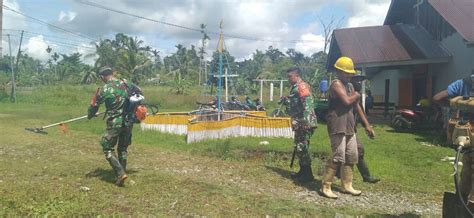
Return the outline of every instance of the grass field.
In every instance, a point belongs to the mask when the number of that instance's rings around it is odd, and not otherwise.
[[[0,216],[11,215],[109,215],[113,214],[130,215],[202,215],[207,216],[268,215],[292,215],[330,217],[339,214],[379,216],[383,214],[439,216],[440,209],[443,192],[453,190],[451,179],[451,166],[439,159],[453,155],[453,151],[447,148],[427,145],[436,144],[439,138],[436,134],[393,133],[388,126],[379,125],[375,127],[377,138],[373,141],[359,133],[366,146],[366,158],[373,174],[381,178],[383,182],[373,185],[363,184],[359,175],[355,176],[355,187],[364,191],[364,196],[360,198],[345,196],[336,201],[321,198],[317,193],[323,167],[323,161],[331,153],[325,125],[321,124],[312,140],[313,170],[317,177],[316,181],[307,185],[295,184],[289,178],[289,161],[292,150],[292,141],[288,139],[243,138],[187,144],[184,137],[153,132],[140,132],[138,125],[134,130],[133,144],[130,148],[129,160],[130,178],[124,188],[118,188],[113,185],[114,176],[103,156],[98,141],[104,130],[104,122],[99,118],[81,121],[69,125],[70,131],[65,134],[56,128],[48,130],[48,136],[25,131],[24,127],[34,127],[84,115],[95,86],[76,87],[66,86],[62,87],[46,87],[20,91],[17,103],[0,102]],[[168,92],[168,88],[151,87],[144,89],[148,100],[153,103],[160,102],[163,111],[189,111],[195,107],[194,103],[200,94],[176,96]],[[431,205],[439,210],[430,211],[421,209]],[[258,145],[263,140],[269,141],[269,145]],[[267,108],[271,109],[276,105],[268,104]],[[200,93],[195,89],[190,93]],[[412,208],[403,205],[417,206]]]

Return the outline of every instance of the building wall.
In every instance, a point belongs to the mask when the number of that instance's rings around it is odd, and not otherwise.
[[[474,72],[474,46],[468,47],[461,36],[457,32],[442,41],[443,46],[447,49],[452,56],[452,58],[448,63],[436,64],[432,64],[428,65],[428,74],[434,77],[434,91],[433,95],[442,90],[445,90],[450,83],[458,79],[461,79],[469,75]],[[376,96],[384,96],[385,92],[385,80],[390,79],[390,91],[389,102],[394,103],[398,105],[399,101],[399,94],[398,87],[399,79],[404,78],[413,78],[407,67],[400,67],[400,69],[393,70],[383,70],[371,77],[370,81],[372,94],[375,96],[375,102],[383,102],[385,99]]]
[[[401,68],[399,69],[383,70],[373,76],[370,80],[370,89],[375,98],[375,102],[383,102],[385,101],[384,97],[381,99],[376,96],[385,96],[385,80],[388,79],[390,80],[389,91],[389,102],[394,103],[398,105],[399,98],[398,94],[398,87],[399,83],[398,82],[400,78],[409,78],[410,76],[405,69]]]
[[[434,64],[429,66],[429,71],[431,75],[435,77],[435,83],[434,88],[435,92],[443,90],[452,82],[458,79],[463,78],[471,74],[472,70],[474,70],[474,47],[468,47],[461,36],[457,32],[441,41],[443,45],[452,55],[452,59],[449,63],[445,64]]]

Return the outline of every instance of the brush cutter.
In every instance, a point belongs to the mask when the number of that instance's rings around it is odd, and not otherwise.
[[[74,122],[80,120],[85,119],[89,116],[86,115],[84,116],[83,116],[67,120],[59,122],[44,126],[31,128],[25,128],[25,130],[30,131],[35,133],[44,134],[48,134],[44,130],[48,128],[56,126],[60,126],[63,130],[64,132],[66,129],[65,124],[68,123]],[[106,113],[104,112],[100,112],[102,113],[97,113],[96,116]]]
[[[444,193],[443,204],[443,217],[453,217],[455,218],[474,217],[473,211],[468,207],[462,194],[459,185],[458,177],[459,158],[461,153],[464,153],[464,155],[469,155],[469,153],[473,152],[471,145],[471,133],[472,127],[470,123],[462,119],[456,124],[452,134],[453,144],[457,146],[455,159],[454,160],[454,170],[453,177],[454,179],[455,193],[447,192]],[[468,175],[462,175],[460,177],[471,176],[472,172],[469,172]],[[463,167],[469,167],[468,165]]]

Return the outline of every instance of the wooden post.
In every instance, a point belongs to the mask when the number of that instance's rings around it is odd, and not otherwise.
[[[366,80],[362,81],[361,97],[363,98],[361,100],[362,104],[362,108],[365,113],[366,108],[365,107],[366,88],[366,81],[364,81]],[[362,69],[361,75],[366,76],[366,68],[365,65]]]
[[[280,80],[280,96],[278,97],[282,97],[283,95],[283,80]]]
[[[273,95],[274,87],[274,83],[272,83],[274,82],[270,83],[270,101],[273,101]]]
[[[228,68],[225,68],[225,96],[226,102],[230,101],[228,99],[228,75],[227,71],[228,73]]]

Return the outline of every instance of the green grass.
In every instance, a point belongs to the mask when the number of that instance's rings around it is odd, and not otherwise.
[[[292,140],[286,139],[242,138],[186,144],[184,136],[179,136],[154,132],[140,132],[138,125],[134,130],[133,144],[130,148],[131,179],[136,184],[129,184],[124,188],[117,188],[111,184],[113,175],[103,157],[98,141],[106,124],[99,118],[69,124],[70,133],[64,134],[55,128],[48,129],[49,135],[40,135],[24,131],[24,127],[34,127],[84,115],[95,86],[62,86],[58,87],[43,87],[32,90],[19,91],[17,104],[4,102],[0,103],[0,184],[0,215],[88,215],[92,216],[117,214],[134,215],[204,215],[209,216],[272,215],[331,216],[338,210],[354,215],[384,213],[383,209],[367,210],[347,206],[325,207],[309,202],[287,195],[301,190],[291,182],[269,169],[279,169],[287,173],[292,150]],[[454,154],[452,150],[442,147],[428,147],[421,142],[432,142],[433,136],[429,134],[394,133],[387,126],[375,126],[377,140],[370,140],[362,134],[358,135],[366,146],[366,159],[373,174],[381,178],[382,182],[375,185],[362,184],[360,177],[356,175],[355,186],[367,192],[378,191],[389,193],[409,192],[418,197],[413,202],[433,201],[440,203],[444,191],[453,190],[450,164],[438,161],[443,157]],[[169,88],[151,87],[144,89],[148,101],[153,103],[160,102],[164,111],[188,111],[194,108],[196,99],[200,99],[198,89],[191,90],[190,94],[179,96],[169,93]],[[311,150],[313,157],[313,167],[319,181],[323,168],[323,159],[329,156],[330,148],[325,125],[321,124],[312,139]],[[272,188],[283,193],[269,193],[258,189]],[[90,187],[89,193],[80,191],[81,186]],[[258,145],[263,140],[269,141],[269,145]]]

